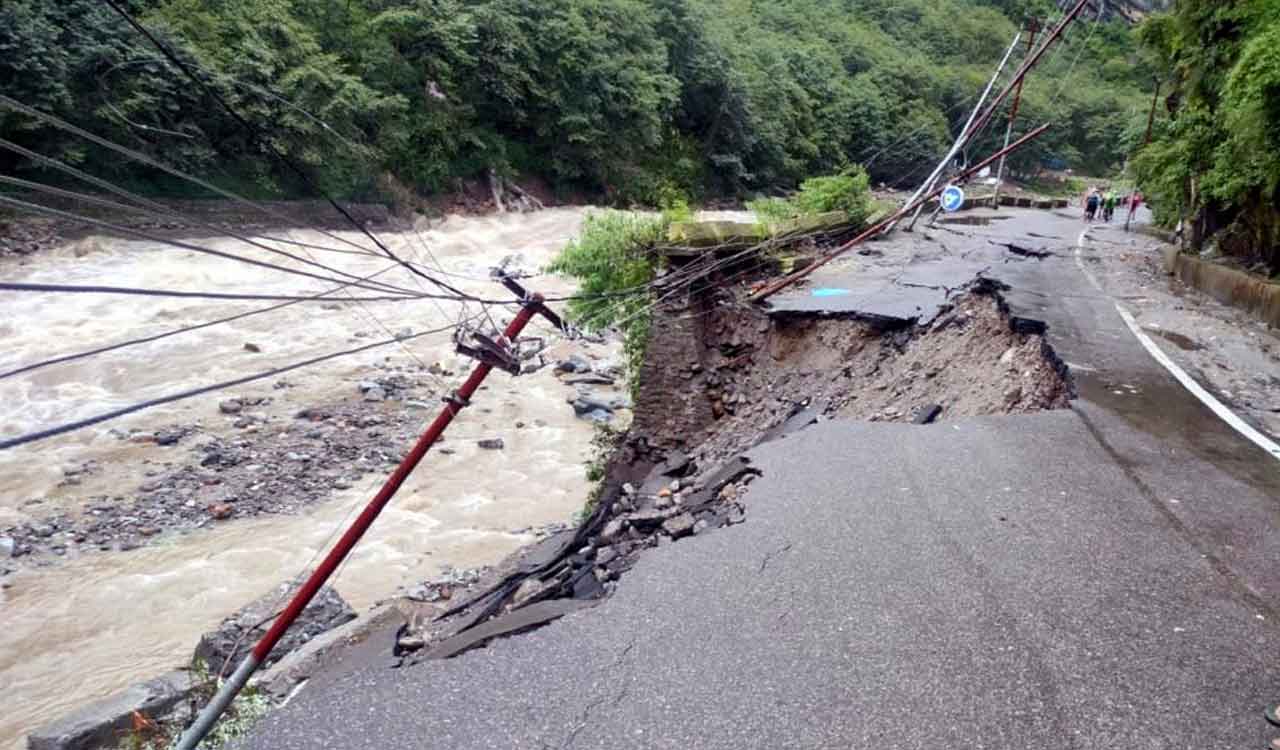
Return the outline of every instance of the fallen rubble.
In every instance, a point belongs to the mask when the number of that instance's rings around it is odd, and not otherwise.
[[[679,304],[662,305],[655,313],[632,424],[609,459],[604,478],[583,521],[528,548],[463,591],[449,586],[448,596],[436,596],[431,615],[404,627],[394,648],[397,666],[454,656],[498,638],[536,628],[608,596],[645,551],[746,521],[749,503],[768,501],[750,494],[751,481],[759,475],[746,452],[759,443],[781,439],[822,419],[846,418],[926,424],[980,414],[1008,414],[1066,407],[1072,390],[1065,366],[1042,339],[1043,325],[1009,316],[996,285],[977,278],[968,293],[961,293],[925,325],[882,325],[852,316],[791,315],[771,318],[765,311],[731,302],[737,298],[713,284]],[[557,369],[578,373],[580,363],[564,362]]]

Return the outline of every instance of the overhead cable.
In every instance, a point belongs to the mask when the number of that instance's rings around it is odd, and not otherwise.
[[[335,359],[360,353],[373,349],[447,331],[453,328],[452,324],[445,327],[372,343],[351,349],[332,353],[246,376],[183,391],[151,399],[82,419],[0,441],[0,450],[5,450],[72,432],[143,410],[234,387],[283,374],[295,370]]]

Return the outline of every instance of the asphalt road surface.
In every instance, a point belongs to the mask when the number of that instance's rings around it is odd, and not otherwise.
[[[1137,343],[1108,298],[1087,280],[1092,246],[1076,249],[1080,221],[1048,212],[1005,212],[1013,218],[908,237],[910,265],[891,253],[833,264],[815,275],[811,288],[777,299],[779,309],[812,309],[815,304],[875,307],[888,316],[903,314],[899,290],[922,316],[961,279],[980,271],[1005,283],[1012,313],[1046,323],[1051,344],[1072,367],[1080,393],[1071,410],[929,425],[825,422],[753,451],[763,475],[750,489],[747,523],[678,542],[646,555],[602,605],[452,660],[393,671],[377,660],[356,660],[310,685],[262,723],[242,747],[282,750],[297,748],[876,748],[1260,748],[1280,733],[1263,719],[1263,708],[1280,697],[1280,580],[1280,463],[1233,432],[1177,384]],[[1048,252],[1044,257],[1023,256],[991,241]],[[849,291],[814,302],[814,287]]]

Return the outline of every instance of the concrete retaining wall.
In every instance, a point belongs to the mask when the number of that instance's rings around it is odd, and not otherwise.
[[[1177,246],[1171,245],[1165,249],[1165,260],[1166,270],[1189,286],[1205,293],[1223,303],[1249,312],[1271,327],[1280,328],[1280,284],[1180,252]]]

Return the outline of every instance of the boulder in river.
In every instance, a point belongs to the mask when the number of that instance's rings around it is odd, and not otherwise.
[[[576,354],[573,354],[558,362],[554,368],[554,372],[559,373],[588,373],[592,372],[592,365],[586,358]]]
[[[285,583],[226,618],[218,628],[203,635],[194,652],[195,659],[203,660],[212,674],[232,671],[272,624],[274,617],[287,603],[297,584]],[[263,665],[268,666],[318,635],[348,622],[356,617],[355,610],[333,589],[326,586],[320,590],[287,631]]]
[[[631,400],[624,395],[604,395],[582,390],[574,397],[567,399],[578,416],[598,421],[599,415],[609,415],[619,409],[631,409]]]

